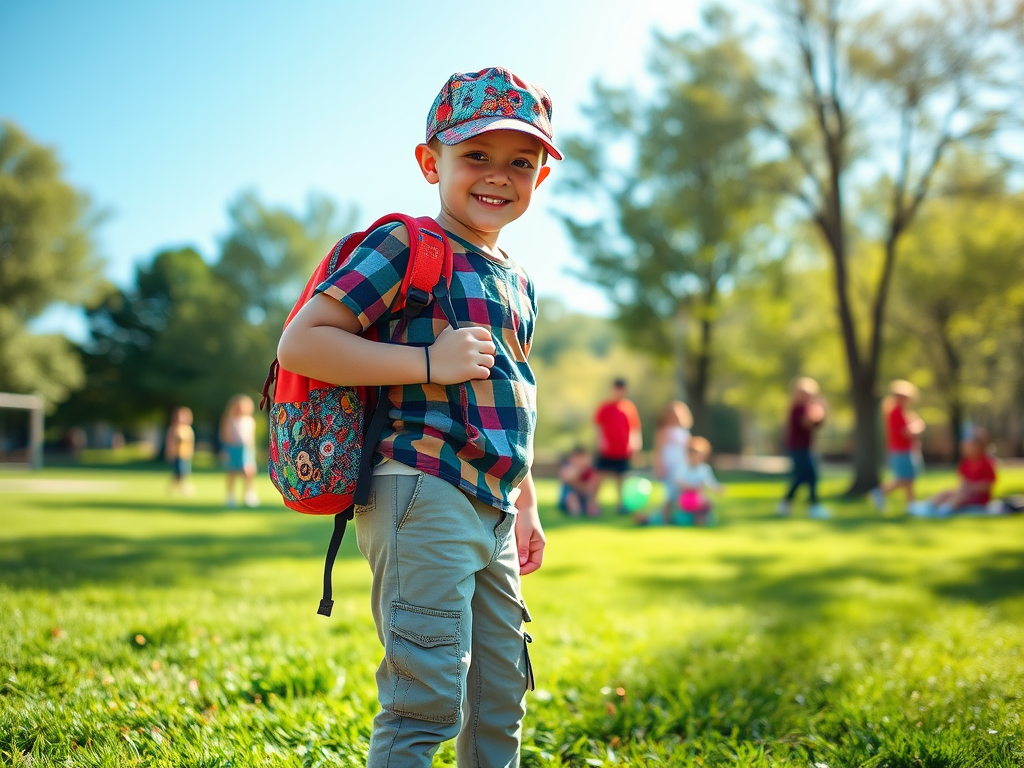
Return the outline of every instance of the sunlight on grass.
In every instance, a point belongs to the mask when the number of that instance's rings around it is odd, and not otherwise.
[[[635,527],[624,517],[571,521],[552,510],[557,487],[542,481],[539,490],[549,541],[544,569],[524,581],[538,684],[525,725],[523,765],[838,766],[1018,766],[1024,763],[1024,732],[1020,720],[1024,680],[1024,518],[906,519],[895,499],[882,517],[862,503],[834,501],[832,520],[778,519],[772,513],[782,482],[747,478],[729,485],[717,526],[708,529]],[[380,651],[368,609],[369,573],[349,535],[335,571],[336,613],[330,620],[314,615],[330,520],[304,518],[281,508],[267,482],[259,486],[266,505],[256,510],[224,510],[221,476],[199,473],[194,498],[169,499],[163,473],[112,470],[60,470],[0,477],[0,607],[5,629],[0,635],[0,761],[11,765],[282,766],[361,765],[376,704],[373,675]],[[47,480],[49,492],[18,490],[15,479]],[[454,765],[454,750],[445,744],[435,763]],[[934,475],[922,487],[943,485],[950,476]],[[60,491],[60,482],[78,481],[75,493]],[[843,478],[829,478],[826,488],[841,491]],[[1008,478],[1021,486],[1024,472]]]

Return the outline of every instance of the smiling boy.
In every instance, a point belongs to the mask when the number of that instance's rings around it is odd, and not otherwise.
[[[375,717],[368,766],[428,766],[440,742],[455,737],[459,766],[518,766],[525,693],[531,673],[523,622],[530,618],[520,592],[520,578],[541,566],[545,544],[530,470],[536,414],[535,381],[527,360],[536,321],[536,300],[530,278],[496,245],[502,228],[526,212],[534,191],[548,174],[547,156],[562,159],[551,134],[551,102],[546,92],[500,67],[451,76],[428,113],[426,141],[415,148],[416,160],[425,179],[438,187],[442,210],[435,219],[446,232],[455,257],[450,297],[460,329],[451,328],[436,301],[417,317],[408,318],[389,312],[409,262],[408,231],[392,223],[370,233],[340,270],[323,283],[286,328],[279,347],[279,361],[287,370],[339,385],[387,386],[389,418],[379,445],[370,503],[355,514],[358,544],[373,573],[372,609],[385,654],[376,674],[381,711]],[[358,335],[377,323],[385,344]]]

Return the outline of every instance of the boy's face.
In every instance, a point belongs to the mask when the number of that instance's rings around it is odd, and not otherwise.
[[[961,449],[962,455],[968,458],[976,458],[984,453],[982,447],[978,440],[971,438],[961,442]]]
[[[438,184],[443,213],[461,224],[488,244],[492,244],[502,227],[520,217],[529,207],[533,192],[551,169],[542,165],[543,147],[539,140],[518,131],[498,130],[485,133],[451,146],[441,146],[438,151],[426,145],[417,146],[417,157],[427,182]]]

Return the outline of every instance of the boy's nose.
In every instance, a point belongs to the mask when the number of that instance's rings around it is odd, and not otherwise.
[[[494,170],[487,176],[487,182],[493,184],[503,186],[510,184],[510,177],[506,172]]]

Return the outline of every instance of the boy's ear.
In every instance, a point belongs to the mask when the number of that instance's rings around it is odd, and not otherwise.
[[[551,170],[551,166],[545,166],[540,166],[537,179],[535,183],[535,190],[546,179],[549,174]]]
[[[439,176],[437,170],[437,158],[433,150],[426,144],[418,144],[415,149],[415,155],[421,172],[430,185],[439,183]]]

